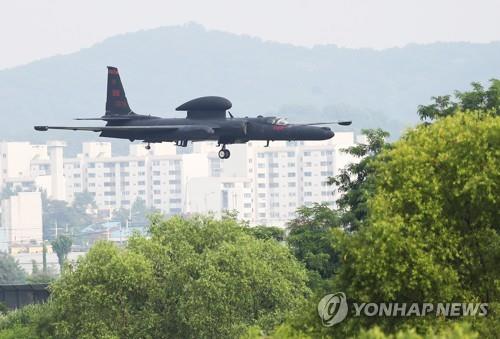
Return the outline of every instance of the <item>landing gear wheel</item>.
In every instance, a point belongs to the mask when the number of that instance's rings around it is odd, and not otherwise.
[[[218,155],[220,159],[225,159],[226,157],[226,150],[222,149],[218,152]]]
[[[146,150],[150,150],[151,148],[150,144],[148,143],[145,147]]]
[[[230,151],[227,149],[225,149],[224,152],[225,153],[224,158],[227,159],[230,157]]]

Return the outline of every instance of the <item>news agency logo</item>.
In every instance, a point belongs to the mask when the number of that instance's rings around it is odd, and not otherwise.
[[[348,308],[346,296],[343,292],[338,292],[334,294],[329,294],[323,297],[320,301],[318,305],[318,313],[321,318],[323,326],[329,327],[334,325],[344,320],[348,312]]]
[[[422,316],[434,315],[437,317],[444,317],[486,316],[488,313],[488,303],[397,303],[352,303],[353,311],[353,316],[357,317],[362,316],[372,317],[374,316],[399,317]],[[321,319],[323,326],[330,327],[343,321],[347,316],[349,309],[346,296],[342,291],[337,293],[325,295],[318,303],[318,313]]]

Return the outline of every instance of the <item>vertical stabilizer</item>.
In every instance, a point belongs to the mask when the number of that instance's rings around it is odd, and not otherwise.
[[[107,93],[106,110],[105,115],[124,115],[133,114],[133,113],[129,106],[119,74],[118,69],[115,67],[108,66]]]

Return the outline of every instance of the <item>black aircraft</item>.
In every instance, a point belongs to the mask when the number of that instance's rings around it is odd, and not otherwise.
[[[150,143],[169,141],[174,142],[178,146],[186,147],[189,141],[195,141],[216,140],[221,148],[218,154],[221,159],[228,159],[230,154],[226,144],[245,143],[251,140],[265,140],[269,146],[269,141],[282,140],[325,140],[333,137],[334,133],[330,128],[313,126],[330,124],[351,125],[350,121],[327,122],[306,124],[289,124],[284,118],[258,116],[254,118],[236,118],[227,110],[232,107],[232,103],[226,98],[215,96],[200,97],[187,102],[176,108],[177,111],[187,111],[187,118],[163,118],[155,116],[136,114],[130,109],[117,68],[108,66],[107,93],[106,110],[105,115],[99,118],[80,118],[75,120],[101,120],[106,121],[106,125],[102,127],[39,126],[33,127],[38,131],[45,131],[49,129],[76,130],[99,132],[101,137],[129,139],[130,141],[141,140],[147,143],[146,149],[150,149]]]

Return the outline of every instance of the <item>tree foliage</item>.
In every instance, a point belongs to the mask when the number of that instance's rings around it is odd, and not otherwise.
[[[333,276],[339,263],[338,253],[331,247],[333,234],[331,228],[340,226],[340,220],[338,214],[325,204],[316,204],[311,207],[302,207],[297,210],[297,217],[289,222],[287,226],[289,233],[287,239],[289,245],[296,258],[305,264],[311,275],[311,284],[317,284],[319,279],[329,278]]]
[[[58,263],[60,267],[61,273],[63,270],[63,266],[67,259],[67,256],[71,250],[72,244],[72,240],[69,236],[65,235],[59,235],[57,238],[52,241],[51,242],[52,248],[54,252],[56,252],[58,259]]]
[[[95,201],[93,195],[88,192],[81,192],[75,193],[75,197],[73,203],[70,205],[65,201],[49,199],[45,192],[42,194],[43,226],[44,239],[54,239],[56,234],[56,227],[59,229],[67,229],[72,232],[76,232],[96,221],[96,216],[92,213],[95,208]]]
[[[26,274],[24,270],[20,266],[18,262],[10,255],[0,251],[0,284],[19,284],[25,282]]]
[[[343,151],[361,160],[351,163],[341,170],[339,174],[334,177],[330,177],[328,183],[338,190],[342,195],[337,201],[337,205],[340,212],[342,225],[351,231],[358,229],[368,215],[368,208],[367,203],[369,199],[373,194],[375,185],[375,170],[372,165],[379,152],[390,147],[385,138],[389,136],[388,132],[381,129],[368,129],[361,132],[366,137],[367,143],[353,146],[344,150]]]
[[[486,90],[480,82],[471,82],[472,90],[463,92],[455,90],[454,101],[451,95],[435,96],[431,98],[433,103],[426,105],[419,105],[417,112],[421,120],[434,120],[452,115],[460,111],[473,111],[478,115],[500,115],[500,80],[496,79],[491,79],[489,88]]]
[[[411,302],[415,301],[436,302],[492,302],[500,299],[499,279],[500,245],[499,227],[500,211],[498,207],[500,194],[500,119],[493,117],[478,118],[474,114],[458,113],[453,116],[441,119],[427,127],[421,126],[411,131],[395,144],[393,149],[381,154],[374,165],[378,177],[375,194],[370,203],[371,212],[368,224],[355,234],[344,234],[337,246],[345,259],[335,286],[357,301],[386,301]],[[379,325],[388,327],[395,325],[388,321],[378,319]]]
[[[96,244],[85,257],[81,258],[73,271],[67,270],[59,280],[54,283],[51,303],[56,311],[56,335],[62,338],[80,338],[109,337],[198,338],[202,337],[233,338],[243,333],[248,326],[255,325],[269,330],[284,320],[287,313],[300,307],[310,292],[306,285],[307,276],[304,268],[294,258],[288,249],[272,239],[262,240],[248,234],[244,227],[231,219],[216,220],[209,218],[182,219],[175,217],[165,221],[156,215],[152,221],[150,238],[135,236],[124,250],[104,242]]]
[[[248,232],[247,233],[259,239],[266,240],[273,239],[280,242],[285,240],[285,229],[278,227],[259,225],[261,226],[250,226],[244,229]]]

